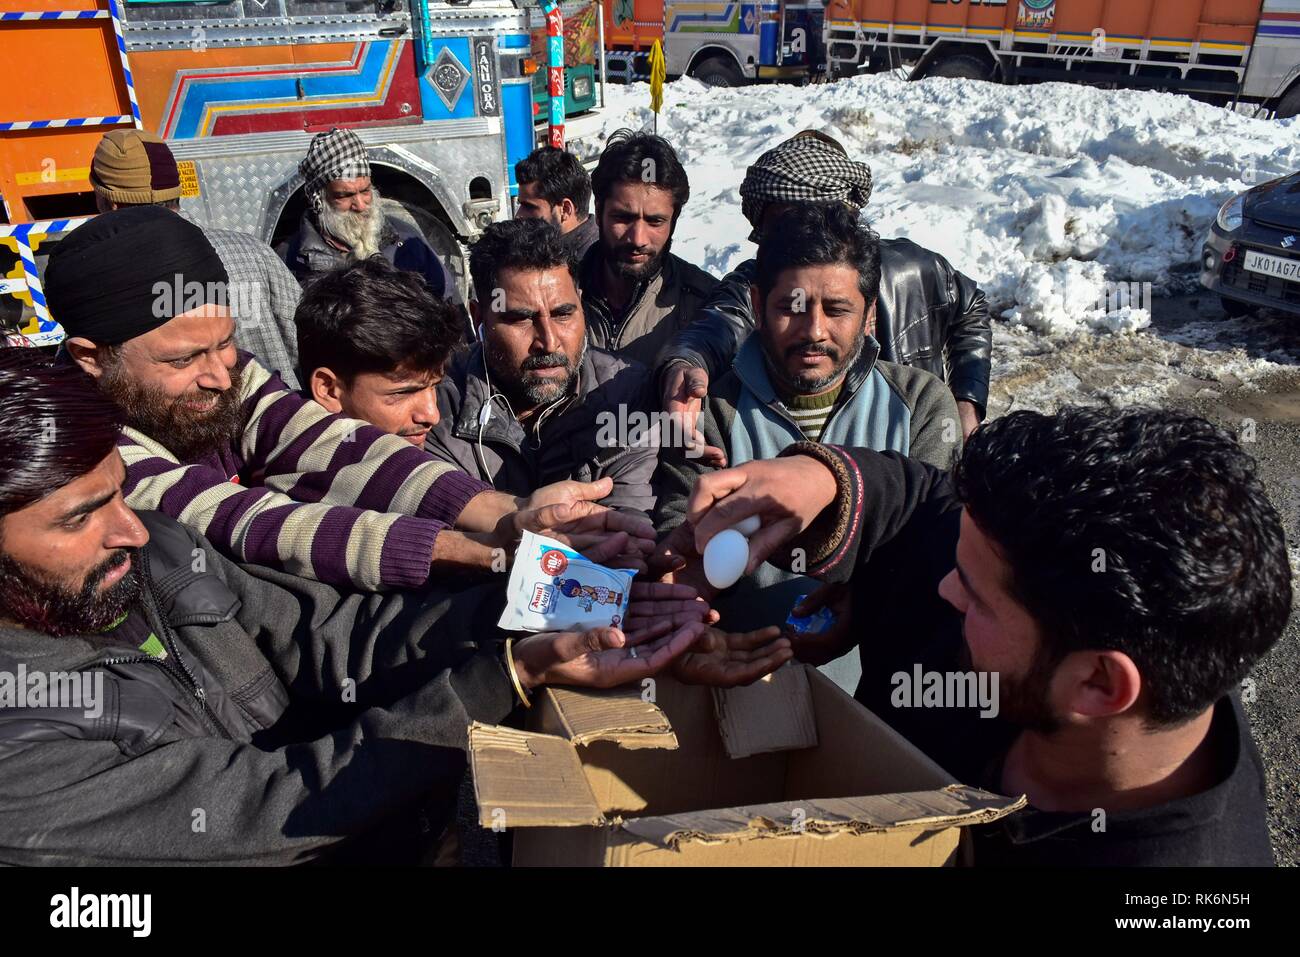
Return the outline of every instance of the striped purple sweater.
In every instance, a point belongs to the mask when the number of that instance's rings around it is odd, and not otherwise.
[[[372,590],[422,586],[428,579],[434,542],[439,532],[452,526],[471,498],[492,487],[434,459],[421,449],[365,423],[328,412],[315,402],[292,389],[242,351],[244,430],[229,446],[198,460],[180,462],[162,444],[128,427],[118,443],[127,471],[124,494],[134,509],[160,511],[205,535],[218,550],[238,561],[268,566],[338,586]]]

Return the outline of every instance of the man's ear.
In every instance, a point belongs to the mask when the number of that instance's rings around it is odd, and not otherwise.
[[[104,373],[106,365],[101,352],[101,347],[87,339],[80,337],[75,337],[65,340],[64,346],[71,357],[86,373],[96,380],[100,379]]]
[[[328,411],[332,413],[338,413],[342,411],[342,404],[343,384],[340,378],[327,367],[319,367],[311,373],[309,381],[309,390],[313,399]]]
[[[865,319],[865,330],[866,334],[874,338],[876,329],[877,319],[877,309],[878,299],[873,301],[867,311]]]
[[[764,317],[764,304],[762,295],[757,285],[751,284],[749,290],[751,305],[756,325],[762,324]]]
[[[564,197],[559,205],[561,223],[564,224],[576,219],[576,208],[571,199]]]
[[[1053,678],[1053,682],[1063,682],[1067,697],[1063,708],[1068,712],[1092,718],[1103,718],[1129,711],[1137,702],[1142,690],[1141,675],[1136,665],[1128,655],[1119,651],[1106,649],[1077,652],[1068,655],[1058,666]]]

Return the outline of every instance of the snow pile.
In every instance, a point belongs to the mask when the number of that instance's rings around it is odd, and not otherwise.
[[[692,195],[676,231],[674,251],[719,275],[753,255],[737,191],[745,169],[760,153],[804,128],[823,129],[841,141],[851,156],[870,163],[876,184],[866,217],[883,237],[902,236],[942,253],[960,270],[978,281],[1003,319],[1043,333],[1138,330],[1150,324],[1150,298],[1186,289],[1196,278],[1202,240],[1222,202],[1249,186],[1300,169],[1300,120],[1262,121],[1170,94],[1096,89],[1066,84],[1009,87],[963,80],[935,79],[909,84],[887,74],[810,87],[760,86],[715,91],[686,77],[667,86],[658,130],[675,145],[691,177]],[[578,150],[594,151],[619,127],[650,128],[647,85],[610,86],[597,134]]]

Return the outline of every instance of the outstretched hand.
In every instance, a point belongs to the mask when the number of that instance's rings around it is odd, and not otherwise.
[[[542,487],[522,502],[519,510],[506,516],[499,531],[499,536],[512,551],[524,530],[552,538],[582,553],[586,558],[595,563],[644,571],[646,558],[654,549],[655,532],[652,524],[643,516],[626,514],[608,508],[595,501],[612,493],[613,480],[607,477],[593,482],[563,481]]]
[[[636,645],[647,639],[658,629],[672,630],[693,622],[715,623],[720,616],[699,595],[695,589],[686,585],[661,582],[637,582],[631,585],[629,606],[623,629],[630,644]]]
[[[724,688],[750,684],[784,664],[794,656],[790,641],[782,636],[780,627],[772,626],[749,632],[725,632],[713,627],[705,628],[690,649],[676,659],[671,673],[680,681],[689,684],[701,684]]]
[[[514,645],[513,654],[517,674],[524,687],[530,689],[542,684],[556,684],[603,688],[614,687],[657,674],[693,645],[707,627],[701,622],[692,622],[668,633],[669,628],[666,622],[651,630],[640,644],[633,646],[618,628],[597,628],[582,632],[556,632],[531,635]]]

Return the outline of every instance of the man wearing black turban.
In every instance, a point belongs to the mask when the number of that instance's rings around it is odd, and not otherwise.
[[[230,441],[240,431],[240,384],[231,311],[233,289],[220,258],[200,228],[160,206],[129,207],[102,215],[73,232],[51,254],[44,277],[50,311],[66,330],[65,350],[125,410],[129,425],[158,440],[181,459],[203,455]]]
[[[608,480],[543,485],[524,503],[466,475],[395,435],[330,411],[294,390],[236,345],[231,299],[240,295],[201,229],[160,206],[143,206],[110,211],[76,230],[53,251],[43,277],[51,313],[67,332],[66,351],[126,413],[119,450],[127,470],[123,493],[131,508],[160,511],[205,536],[214,546],[239,562],[261,565],[335,585],[371,591],[428,587],[432,571],[493,570],[501,554],[512,554],[523,528],[573,542],[595,560],[639,561],[653,548],[653,531],[645,520],[595,504],[610,493]]]

